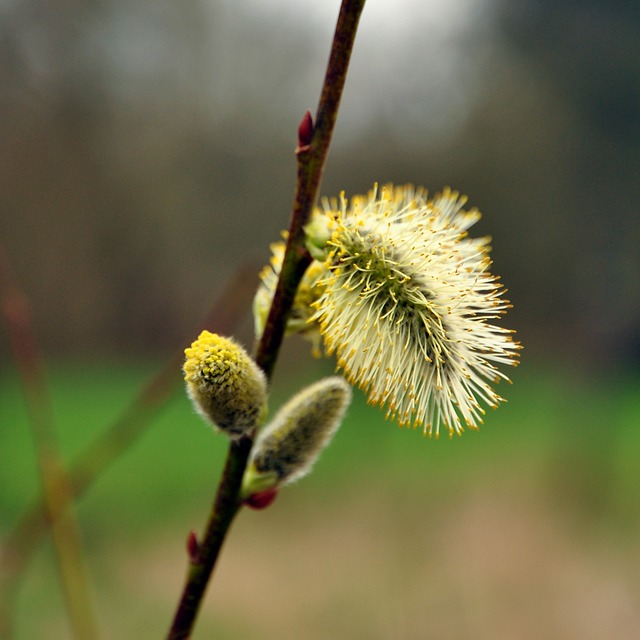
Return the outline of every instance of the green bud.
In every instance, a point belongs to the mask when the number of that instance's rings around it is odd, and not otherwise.
[[[195,342],[185,350],[186,360],[183,368],[188,393],[197,411],[219,429],[232,438],[237,438],[257,427],[263,421],[267,408],[267,383],[264,373],[242,347],[233,340],[204,330]]]
[[[302,335],[313,343],[313,353],[317,356],[321,355],[321,343],[318,324],[309,320],[316,312],[313,305],[323,293],[322,281],[329,273],[323,263],[314,260],[307,269],[297,289],[292,307],[288,316],[286,328],[286,335],[297,333]],[[272,303],[282,266],[285,250],[285,242],[278,242],[271,245],[272,256],[269,264],[260,273],[261,283],[254,297],[253,306],[255,336],[258,341],[263,334]]]
[[[331,217],[323,213],[319,210],[315,210],[309,223],[304,227],[305,235],[305,246],[313,258],[322,262],[327,258],[329,251],[328,243],[332,236],[333,230],[333,221]]]
[[[268,489],[290,483],[308,474],[321,452],[326,447],[339,426],[351,399],[351,387],[343,378],[336,376],[321,380],[298,393],[282,407],[271,423],[264,428],[257,437],[243,481],[242,495],[246,497]]]

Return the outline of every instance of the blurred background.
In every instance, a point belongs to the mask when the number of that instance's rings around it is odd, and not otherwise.
[[[449,184],[484,213],[474,233],[492,235],[494,264],[514,305],[506,321],[526,347],[512,387],[498,388],[509,399],[480,432],[434,443],[387,422],[359,396],[344,427],[310,479],[284,495],[266,513],[241,515],[232,535],[195,638],[632,638],[640,626],[639,516],[640,396],[640,3],[617,0],[367,0],[321,193],[364,193],[376,182],[413,182],[436,192]],[[239,268],[249,267],[237,297],[246,309],[233,332],[251,346],[250,299],[271,243],[288,223],[294,187],[296,128],[305,109],[315,110],[339,7],[339,0],[46,0],[3,0],[0,4],[0,236],[32,307],[52,386],[54,409],[63,450],[69,459],[115,418],[158,366],[195,336],[217,296]],[[101,626],[106,638],[159,638],[167,627],[182,583],[185,532],[202,528],[226,446],[200,425],[180,393],[180,371],[176,370],[176,393],[142,439],[100,479],[79,505]],[[0,532],[7,533],[38,488],[33,445],[7,339],[0,340]],[[15,610],[16,638],[70,637],[50,549],[46,544],[26,574]],[[308,345],[294,339],[286,345],[274,385],[274,407],[301,384],[333,370],[330,362],[311,360]]]

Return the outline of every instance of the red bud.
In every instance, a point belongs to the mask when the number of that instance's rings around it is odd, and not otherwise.
[[[277,487],[273,487],[264,491],[254,493],[244,500],[244,504],[253,509],[258,510],[264,509],[271,505],[275,499],[278,493]]]
[[[307,110],[304,115],[298,127],[298,150],[300,151],[310,146],[313,133],[313,123],[312,116],[309,110]]]
[[[187,540],[187,550],[191,561],[194,562],[196,561],[199,551],[200,546],[198,541],[196,532],[192,530],[188,535]]]

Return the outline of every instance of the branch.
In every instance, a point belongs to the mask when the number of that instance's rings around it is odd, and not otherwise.
[[[183,350],[175,353],[161,370],[154,375],[125,409],[119,418],[102,434],[96,437],[70,464],[68,473],[73,494],[67,494],[61,508],[67,508],[73,500],[77,500],[109,466],[125,452],[146,430],[164,405],[180,386],[180,379],[177,373],[184,358]],[[18,582],[28,563],[48,531],[52,521],[47,514],[45,502],[40,498],[27,508],[3,544],[0,562],[0,639],[9,633],[1,624],[8,625]],[[253,266],[240,269],[220,294],[202,325],[222,333],[231,333],[246,309],[247,297],[246,283],[254,277],[255,270]]]
[[[297,186],[281,272],[268,318],[256,354],[256,360],[270,379],[272,375],[284,335],[287,320],[298,286],[311,259],[304,246],[304,227],[308,221],[317,198],[343,90],[358,23],[365,0],[343,0],[337,24],[316,118],[316,124],[309,142],[305,138],[305,123],[309,117],[306,113],[299,131],[300,143],[296,151],[298,162]],[[233,519],[240,508],[239,495],[241,483],[253,442],[252,435],[230,443],[227,459],[208,524],[201,544],[194,544],[187,578],[168,637],[172,640],[184,639],[189,637],[208,583],[213,571],[225,538]]]
[[[294,300],[296,290],[311,260],[304,246],[304,227],[309,220],[312,208],[316,202],[343,91],[358,23],[366,0],[343,0],[338,20],[311,139],[307,145],[302,132],[308,122],[308,112],[304,117],[299,131],[300,143],[296,151],[298,163],[297,186],[289,229],[287,244],[280,276],[273,302],[256,355],[256,360],[270,378],[273,371],[285,330],[287,318]]]
[[[67,608],[74,637],[86,640],[98,637],[85,568],[81,531],[73,510],[68,508],[73,496],[71,481],[59,454],[53,422],[51,403],[42,360],[38,347],[27,298],[17,285],[5,248],[0,245],[0,295],[2,311],[5,318],[10,344],[23,386],[41,479],[45,513],[52,526],[53,542]]]

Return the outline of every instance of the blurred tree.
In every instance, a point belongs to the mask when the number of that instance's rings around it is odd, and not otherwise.
[[[98,0],[90,2],[33,0],[3,3],[0,14],[0,229],[37,314],[45,347],[61,351],[154,349],[175,344],[207,309],[211,298],[241,259],[267,260],[268,247],[288,218],[296,168],[292,152],[300,113],[315,104],[332,25],[320,5],[243,3]],[[478,231],[494,236],[494,257],[516,307],[512,317],[531,355],[562,349],[586,363],[637,359],[640,318],[640,219],[638,215],[640,144],[640,9],[632,2],[519,1],[468,0],[446,4],[403,1],[401,8],[410,19],[389,20],[382,2],[366,9],[323,192],[362,192],[375,181],[417,182],[436,190],[447,184],[463,190],[485,214]]]
[[[624,0],[598,0],[576,1],[527,0],[516,3],[504,3],[501,23],[511,54],[518,58],[529,76],[544,83],[553,93],[558,103],[557,111],[569,114],[571,131],[553,146],[561,152],[567,143],[573,148],[564,166],[565,202],[546,202],[558,217],[571,220],[570,233],[565,236],[566,246],[557,262],[558,274],[568,268],[566,299],[570,326],[575,329],[570,336],[591,359],[601,363],[618,359],[639,366],[640,360],[640,218],[636,213],[640,196],[640,84],[640,4]]]

